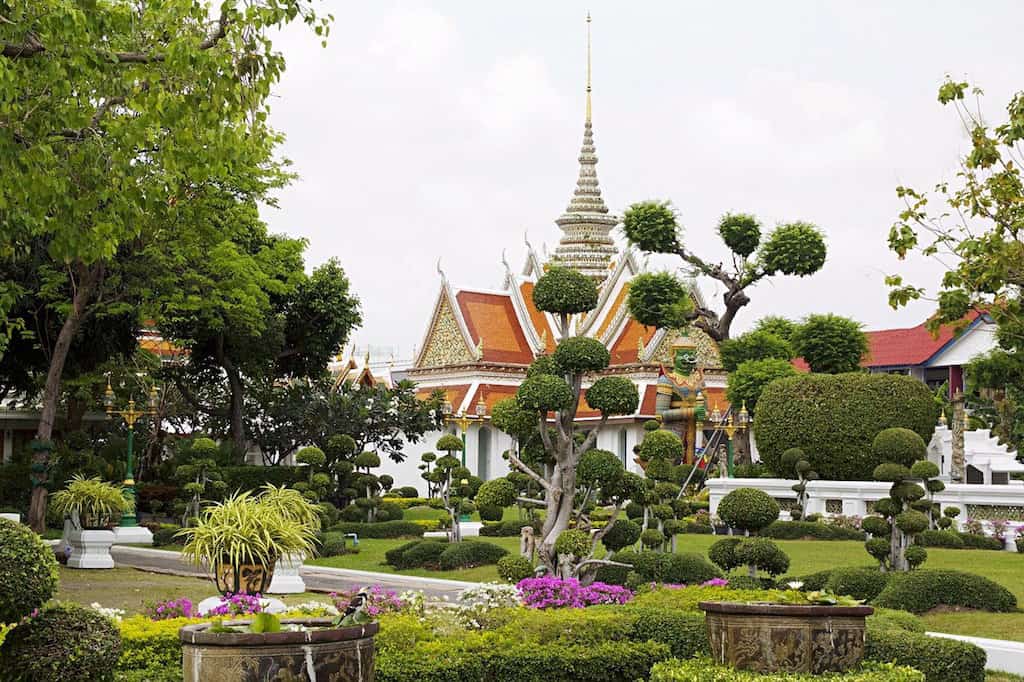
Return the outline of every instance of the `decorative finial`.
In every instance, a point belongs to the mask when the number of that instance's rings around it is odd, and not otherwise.
[[[441,266],[441,258],[438,258],[436,267],[437,271],[441,278],[443,283],[447,284],[447,279],[445,274]]]
[[[507,259],[506,251],[503,247],[501,254],[501,262],[504,266],[507,272],[511,270],[511,269]]]
[[[586,19],[587,27],[587,65],[586,88],[586,122],[591,123],[591,34],[591,16],[588,10]]]

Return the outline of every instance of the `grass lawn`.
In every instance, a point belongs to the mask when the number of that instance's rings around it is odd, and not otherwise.
[[[71,569],[61,566],[59,585],[55,599],[87,605],[96,602],[103,606],[123,609],[129,614],[141,612],[148,603],[187,596],[195,603],[219,593],[210,581],[198,578],[184,577],[149,572],[128,568],[118,568],[106,570],[85,570]],[[288,604],[296,604],[312,600],[328,602],[327,595],[312,593],[274,596]]]

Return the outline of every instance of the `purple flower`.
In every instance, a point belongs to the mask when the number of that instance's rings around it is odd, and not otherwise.
[[[722,587],[727,586],[729,581],[725,579],[719,578],[714,578],[701,583],[701,587]]]
[[[596,582],[586,586],[581,585],[577,579],[562,579],[551,577],[526,578],[517,584],[524,605],[530,608],[544,609],[551,608],[580,608],[597,604],[626,604],[634,595],[629,589],[619,586]]]
[[[198,616],[191,601],[187,598],[180,598],[160,602],[148,605],[145,610],[145,614],[152,620],[160,620],[176,618],[189,618]]]

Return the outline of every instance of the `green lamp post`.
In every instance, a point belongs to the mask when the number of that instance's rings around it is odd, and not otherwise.
[[[128,428],[127,447],[127,458],[124,484],[123,482],[125,496],[129,498],[134,502],[135,492],[133,446],[134,446],[134,426],[139,417],[156,415],[158,405],[158,389],[154,386],[150,389],[148,398],[147,409],[136,409],[136,404],[133,398],[129,399],[128,406],[126,410],[114,410],[114,404],[115,396],[108,377],[108,382],[104,394],[103,402],[108,419],[116,415],[123,419]],[[131,510],[123,516],[119,526],[129,528],[138,526],[134,505]]]
[[[733,438],[736,432],[745,430],[749,425],[750,418],[744,402],[736,418],[731,414],[723,416],[716,403],[710,415],[708,422],[699,426],[701,428],[724,432],[726,437],[727,471],[728,477],[734,477],[734,459]]]

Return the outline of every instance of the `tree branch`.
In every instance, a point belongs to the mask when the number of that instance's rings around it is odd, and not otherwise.
[[[597,426],[589,432],[583,443],[578,450],[581,452],[585,452],[593,446],[596,441],[598,435],[607,423],[609,416],[606,414],[602,413],[601,418]]]
[[[509,451],[508,455],[510,463],[515,466],[539,484],[546,490],[550,492],[552,488],[551,484],[520,460],[516,455]]]

